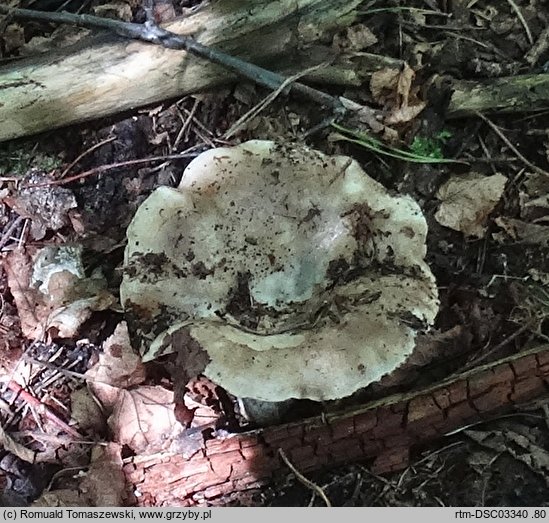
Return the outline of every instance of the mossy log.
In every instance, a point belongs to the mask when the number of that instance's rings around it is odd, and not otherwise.
[[[206,90],[234,80],[234,76],[221,67],[186,53],[106,34],[100,34],[85,39],[70,47],[13,62],[0,68],[0,142],[111,115],[177,97]],[[330,64],[311,73],[304,79],[329,84],[359,86],[368,80],[372,71],[388,66],[397,67],[402,63],[398,60],[368,53],[354,53],[350,56],[335,57],[332,49],[317,44],[326,33],[345,27],[354,19],[360,0],[221,0],[212,3],[195,14],[168,24],[166,28],[181,35],[193,35],[201,42],[267,68],[289,74],[329,60]],[[456,80],[452,84],[453,93],[448,112],[450,118],[470,116],[476,112],[521,112],[534,111],[549,107],[549,73],[494,79],[478,82]]]
[[[0,68],[0,142],[11,139],[106,116],[210,88],[235,78],[224,69],[184,52],[103,34],[84,39],[74,46],[13,62]],[[254,63],[276,69],[295,51],[316,41],[328,32],[349,25],[355,17],[359,0],[221,0],[209,3],[196,13],[168,24],[165,28],[181,35],[193,35],[198,41]]]

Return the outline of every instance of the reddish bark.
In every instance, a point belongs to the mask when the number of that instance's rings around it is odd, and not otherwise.
[[[204,448],[187,459],[179,455],[167,456],[162,462],[158,462],[158,457],[136,458],[124,466],[127,481],[134,485],[137,495],[135,502],[140,505],[192,505],[206,503],[222,495],[263,485],[272,480],[275,475],[290,472],[278,456],[278,449],[282,448],[294,466],[302,472],[309,472],[327,465],[331,466],[361,460],[373,460],[372,469],[379,473],[395,471],[407,467],[410,451],[414,445],[432,440],[458,428],[513,409],[516,405],[536,398],[546,391],[549,377],[549,346],[544,346],[533,351],[475,369],[423,391],[390,397],[370,405],[364,405],[347,411],[216,440],[207,441]]]

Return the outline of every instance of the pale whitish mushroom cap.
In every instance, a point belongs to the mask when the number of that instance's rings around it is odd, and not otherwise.
[[[413,351],[416,331],[433,323],[438,307],[435,280],[424,260],[427,225],[419,207],[409,196],[392,197],[384,187],[366,175],[355,160],[341,156],[331,157],[302,146],[282,146],[268,141],[250,141],[235,147],[214,149],[203,153],[189,164],[177,189],[160,187],[140,206],[129,228],[121,296],[134,335],[147,360],[170,350],[171,333],[183,328],[207,351],[210,361],[203,373],[235,395],[271,401],[290,398],[333,399],[343,397],[393,371]]]

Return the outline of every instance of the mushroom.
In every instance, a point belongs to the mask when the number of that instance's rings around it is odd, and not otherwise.
[[[381,378],[402,364],[414,349],[416,333],[432,324],[438,309],[436,281],[425,261],[427,224],[417,203],[408,196],[391,196],[383,186],[368,176],[354,159],[343,156],[329,156],[304,146],[253,140],[234,147],[216,148],[203,153],[188,164],[178,188],[160,187],[141,205],[128,229],[121,297],[132,333],[146,361],[176,349],[188,353],[186,360],[194,372],[201,372],[236,396],[268,401],[302,398],[325,400],[342,398]]]

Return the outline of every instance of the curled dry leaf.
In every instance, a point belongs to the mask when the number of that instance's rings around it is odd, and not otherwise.
[[[40,172],[33,172],[22,180],[22,188],[16,195],[4,198],[4,202],[22,216],[31,219],[31,235],[33,239],[38,240],[42,239],[48,230],[57,231],[70,223],[68,215],[69,211],[77,207],[75,196],[69,189],[55,185],[46,186],[54,178]]]
[[[201,359],[205,375],[237,396],[276,401],[291,398],[332,399],[346,396],[397,368],[413,350],[416,332],[432,324],[438,309],[436,282],[424,260],[427,225],[418,205],[408,196],[393,197],[348,157],[327,155],[301,146],[278,145],[267,141],[251,141],[236,147],[210,150],[196,158],[187,168],[178,189],[160,187],[142,204],[129,228],[121,295],[135,342],[148,359],[172,350],[173,333],[179,333],[180,349],[200,355],[193,342],[208,356]],[[193,343],[183,341],[182,328]]]
[[[117,20],[122,20],[128,22],[132,21],[132,8],[129,2],[119,1],[113,2],[100,4],[93,7],[93,11],[96,16],[104,17],[109,18],[113,18]]]
[[[484,431],[474,430],[465,430],[464,433],[474,441],[482,446],[500,453],[507,453],[528,466],[532,471],[541,475],[547,480],[547,475],[549,472],[549,452],[538,443],[534,434],[522,433],[517,432],[512,426],[501,430]],[[518,425],[516,428],[521,429]]]
[[[70,46],[75,44],[90,34],[90,30],[83,28],[75,27],[68,25],[60,25],[50,34],[46,36],[35,36],[22,46],[20,50],[21,55],[30,56],[55,50]]]
[[[95,507],[107,507],[124,506],[128,496],[125,479],[122,469],[121,445],[114,443],[109,443],[105,446],[97,446],[93,448],[89,470],[84,475],[80,475],[78,480],[72,480],[72,487],[45,492],[40,498],[33,503],[33,507],[64,507],[68,506]]]
[[[30,463],[34,463],[36,454],[35,452],[21,444],[15,441],[10,435],[6,433],[2,426],[0,424],[0,443],[5,451],[10,452],[16,456],[23,461]]]
[[[76,423],[79,432],[83,433],[89,430],[94,435],[102,434],[107,425],[101,408],[98,403],[90,393],[87,388],[83,387],[71,393],[71,417]]]
[[[107,420],[114,439],[118,444],[126,445],[136,453],[153,453],[168,449],[174,439],[180,435],[184,429],[176,420],[174,414],[174,397],[173,392],[158,386],[143,386],[130,390],[121,389],[105,385],[91,384],[90,387],[104,406],[105,410],[112,412]]]
[[[533,245],[538,245],[544,247],[549,247],[549,226],[534,224],[522,220],[500,216],[494,220],[496,224],[503,229],[507,236],[515,242]],[[496,234],[496,239],[506,240],[500,234]]]
[[[373,73],[370,82],[370,90],[376,102],[385,107],[390,112],[383,121],[388,125],[396,125],[410,121],[420,114],[426,106],[425,102],[418,99],[415,90],[411,87],[416,73],[406,62],[401,69],[391,68],[385,68]]]
[[[104,384],[116,387],[126,388],[140,384],[145,381],[145,369],[140,356],[133,350],[130,342],[126,322],[121,322],[116,328],[114,332],[103,344],[103,349],[96,364],[87,371],[85,375],[87,380],[92,381],[98,384]]]
[[[9,253],[2,261],[8,278],[8,284],[18,310],[23,334],[30,339],[41,339],[48,331],[56,338],[69,338],[76,335],[80,327],[91,315],[93,311],[106,310],[117,301],[106,289],[106,283],[101,276],[86,278],[81,261],[82,249],[78,246],[49,246],[41,249],[18,249]]]
[[[24,34],[24,30],[22,26],[18,24],[9,24],[3,31],[2,35],[6,56],[23,46],[25,42]]]
[[[520,219],[502,216],[496,218],[495,222],[503,231],[494,234],[495,239],[505,242],[510,240],[515,243],[537,245],[544,248],[549,246],[549,181],[548,177],[538,173],[531,173],[526,175],[521,185],[519,194],[520,212]]]
[[[378,42],[378,39],[366,24],[356,24],[347,28],[346,32],[343,36],[337,35],[334,37],[333,46],[338,52],[354,52],[361,51],[373,45]]]
[[[480,238],[485,235],[489,216],[496,206],[504,192],[507,178],[501,174],[497,174],[490,176],[482,176],[473,174],[468,176],[454,176],[439,188],[437,198],[442,201],[435,215],[436,220],[442,225],[461,232],[466,235]]]

